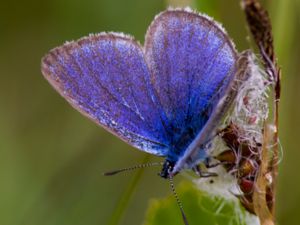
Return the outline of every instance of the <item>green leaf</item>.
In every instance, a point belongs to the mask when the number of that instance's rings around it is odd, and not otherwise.
[[[212,224],[213,225],[241,225],[256,224],[256,218],[248,213],[237,201],[226,199],[222,197],[211,196],[207,193],[198,189],[197,187],[190,182],[182,182],[179,186],[177,190],[179,197],[182,202],[184,209],[190,225],[203,224],[208,225]],[[151,200],[146,215],[144,225],[183,225],[183,223],[179,208],[175,201],[174,196],[169,196],[164,199],[157,199]]]

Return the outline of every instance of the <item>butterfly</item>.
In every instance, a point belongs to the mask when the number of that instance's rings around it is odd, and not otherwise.
[[[247,53],[238,53],[229,37],[221,26],[211,18],[188,9],[169,9],[156,16],[148,29],[143,46],[132,37],[121,33],[105,33],[93,34],[82,38],[77,41],[68,42],[61,46],[53,49],[43,57],[41,66],[43,75],[60,95],[68,101],[73,107],[96,123],[134,147],[142,151],[165,158],[160,176],[164,178],[172,177],[183,169],[192,169],[200,162],[208,158],[207,148],[214,135],[224,113],[228,110],[236,95],[240,80],[245,80],[247,64]]]

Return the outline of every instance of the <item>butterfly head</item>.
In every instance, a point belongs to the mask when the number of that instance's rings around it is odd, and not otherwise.
[[[163,165],[161,172],[160,171],[159,176],[161,176],[161,177],[166,179],[169,178],[171,177],[169,176],[173,176],[177,174],[178,173],[174,174],[172,172],[175,165],[175,162],[169,161],[171,160],[166,159]]]

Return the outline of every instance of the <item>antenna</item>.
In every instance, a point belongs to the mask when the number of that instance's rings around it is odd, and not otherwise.
[[[115,175],[122,172],[135,170],[136,169],[147,168],[145,167],[159,166],[163,165],[163,162],[152,162],[154,163],[149,163],[141,164],[130,167],[119,169],[111,171],[109,171],[102,174],[105,176],[110,176]]]
[[[178,206],[179,206],[181,214],[182,215],[183,221],[185,225],[189,225],[188,222],[188,221],[184,212],[182,204],[177,194],[174,186],[173,177],[171,174],[169,177],[170,185],[172,192],[176,200]]]

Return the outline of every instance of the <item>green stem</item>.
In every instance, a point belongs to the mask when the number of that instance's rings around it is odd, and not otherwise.
[[[132,180],[127,186],[116,206],[114,211],[111,216],[110,220],[108,223],[108,225],[116,225],[120,224],[124,214],[131,199],[134,193],[138,183],[143,175],[144,169],[142,168],[138,170],[132,179]],[[150,157],[148,154],[147,154],[142,163],[142,164],[147,163]]]

